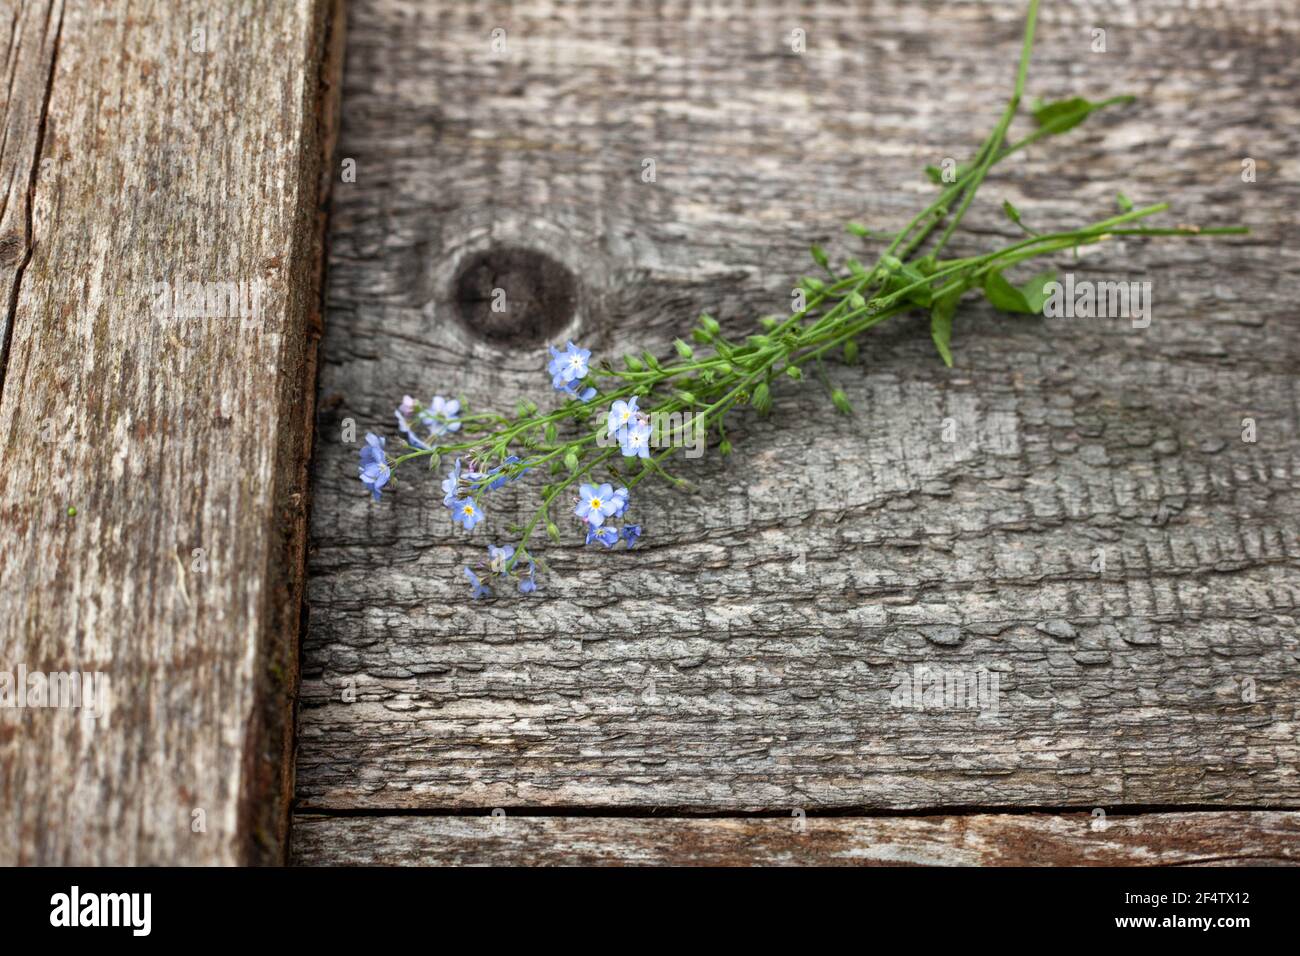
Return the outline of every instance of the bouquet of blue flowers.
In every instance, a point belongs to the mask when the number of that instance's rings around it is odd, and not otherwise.
[[[792,291],[790,316],[761,318],[759,329],[741,338],[725,334],[716,318],[701,314],[687,340],[676,339],[672,359],[646,353],[592,363],[590,351],[568,342],[563,349],[551,345],[547,370],[560,404],[546,409],[526,400],[510,415],[487,412],[466,415],[459,401],[436,395],[426,406],[406,395],[394,413],[403,447],[390,453],[385,438],[369,433],[360,454],[360,478],[377,501],[398,467],[416,459],[429,458],[431,467],[450,463],[441,487],[452,521],[470,533],[487,519],[487,496],[533,471],[546,474],[538,506],[527,525],[511,528],[516,543],[489,546],[486,562],[463,568],[474,598],[492,597],[494,588],[512,587],[524,594],[536,593],[545,563],[529,549],[539,528],[559,542],[558,514],[580,522],[587,545],[635,547],[642,527],[627,520],[634,488],[651,475],[682,486],[666,466],[673,454],[709,442],[728,455],[727,416],[744,406],[768,415],[778,383],[803,380],[810,370],[838,411],[853,413],[845,393],[834,385],[825,364],[834,359],[855,365],[860,335],[894,315],[918,309],[929,312],[931,335],[942,360],[952,366],[951,335],[958,301],[968,292],[980,293],[1002,311],[1040,315],[1056,276],[1046,271],[1018,283],[1007,272],[1020,262],[1121,237],[1206,236],[1246,233],[1246,228],[1152,227],[1139,223],[1168,209],[1165,203],[1136,207],[1120,193],[1117,212],[1085,226],[1052,231],[1030,229],[1020,211],[1004,201],[1003,212],[1026,237],[979,256],[945,257],[944,250],[990,170],[1007,157],[1043,139],[1068,132],[1098,110],[1133,100],[1123,95],[1095,103],[1079,97],[1032,106],[1035,131],[1008,143],[1009,125],[1021,108],[1039,1],[1030,1],[1014,92],[994,128],[966,163],[924,171],[939,189],[934,200],[899,231],[879,233],[851,222],[848,232],[883,246],[869,266],[853,258],[834,268],[824,250],[814,244],[810,253],[821,274],[802,277]]]

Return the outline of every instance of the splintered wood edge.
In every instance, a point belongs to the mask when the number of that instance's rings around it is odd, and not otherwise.
[[[283,865],[289,846],[290,810],[294,793],[295,710],[299,680],[299,643],[306,578],[306,554],[310,507],[310,466],[313,443],[318,346],[323,327],[325,257],[330,189],[333,179],[333,158],[338,136],[346,29],[345,0],[327,0],[319,36],[319,85],[313,150],[304,150],[302,175],[318,180],[313,232],[300,234],[292,261],[305,264],[309,309],[298,427],[282,431],[282,463],[275,476],[285,487],[275,495],[277,525],[283,515],[282,537],[267,566],[268,585],[263,613],[268,638],[260,649],[257,674],[259,715],[250,726],[244,752],[246,786],[241,800],[240,815],[247,862],[262,865]],[[286,675],[282,682],[272,678],[277,671]]]
[[[901,817],[667,818],[520,816],[502,810],[471,816],[330,816],[303,814],[295,816],[291,861],[297,865],[864,865],[1028,866],[1259,865],[1300,863],[1300,811],[1219,811],[1107,815],[1095,812],[987,814]]]

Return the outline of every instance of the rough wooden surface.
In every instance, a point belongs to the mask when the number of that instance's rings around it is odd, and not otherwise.
[[[11,327],[0,414],[0,660],[4,670],[103,672],[109,680],[109,716],[88,722],[77,709],[0,709],[0,863],[227,863],[281,858],[292,777],[288,754],[296,649],[315,342],[319,321],[320,178],[328,115],[320,112],[329,2],[312,0],[257,5],[146,0],[60,4],[23,1],[0,8],[0,96],[1,281],[17,287],[0,301],[0,315]],[[157,306],[155,282],[249,283],[264,281],[259,315],[180,318]]]
[[[1273,812],[1200,812],[1097,818],[1091,815],[991,814],[937,817],[731,819],[480,816],[296,817],[292,861],[316,865],[769,865],[983,865],[1032,866],[1263,865],[1300,863],[1300,814]]]
[[[0,379],[1,383],[18,278],[30,254],[31,195],[35,178],[45,105],[58,30],[62,17],[62,2],[9,4],[0,14]]]
[[[1296,308],[1300,255],[1288,238],[1300,198],[1300,11],[1288,0],[1236,5],[1045,3],[1029,88],[1034,96],[1137,94],[1139,102],[1005,164],[985,188],[958,250],[976,252],[1017,235],[997,209],[1010,198],[1036,227],[1108,216],[1120,189],[1138,202],[1174,201],[1166,222],[1248,222],[1254,235],[1221,242],[1118,242],[1056,265],[1083,278],[1153,282],[1154,318],[1146,331],[1115,320],[1023,320],[966,302],[955,330],[956,369],[938,362],[923,319],[903,319],[864,340],[864,367],[831,369],[858,415],[836,416],[816,383],[780,388],[773,417],[738,419],[731,460],[712,453],[682,469],[705,490],[693,498],[643,484],[634,508],[647,536],[636,553],[583,550],[573,527],[545,553],[554,568],[538,598],[473,606],[459,569],[494,536],[451,531],[435,475],[412,471],[375,505],[357,480],[356,445],[341,440],[348,421],[389,434],[401,394],[459,394],[475,407],[503,409],[549,392],[541,349],[470,329],[455,277],[462,261],[499,247],[543,250],[577,276],[577,313],[549,327],[607,357],[643,347],[660,353],[704,309],[737,335],[788,307],[791,279],[807,269],[807,243],[826,240],[837,256],[859,251],[843,222],[897,228],[933,193],[921,167],[968,154],[993,123],[1012,82],[1024,4],[984,2],[448,3],[363,0],[352,7],[340,155],[357,160],[357,182],[340,186],[333,207],[297,769],[299,808],[674,808],[715,811],[852,808],[1297,806],[1297,604],[1300,518]],[[891,690],[914,665],[999,674],[999,713],[891,707]],[[297,859],[342,858],[329,841],[350,831],[354,853],[389,826],[394,838],[471,821],[307,822]],[[1091,52],[1092,26],[1108,29],[1108,53]],[[496,535],[516,515],[496,497]],[[806,30],[807,53],[789,49],[793,28]],[[1257,420],[1258,442],[1242,442],[1244,417]],[[489,47],[494,28],[507,30],[504,56]],[[1257,182],[1241,181],[1244,157],[1256,160]],[[643,159],[656,159],[656,183],[642,182]],[[956,420],[956,442],[940,440],[945,418]],[[585,820],[560,827],[646,826]],[[768,824],[704,822],[703,830]]]

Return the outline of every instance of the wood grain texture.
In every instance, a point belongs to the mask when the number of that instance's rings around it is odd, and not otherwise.
[[[681,469],[704,490],[694,497],[643,484],[633,510],[648,535],[635,553],[583,550],[574,527],[545,552],[554,569],[538,598],[472,606],[460,571],[531,499],[494,497],[494,535],[453,533],[434,474],[410,472],[374,505],[357,480],[356,445],[340,440],[347,420],[389,434],[401,394],[459,394],[476,407],[502,409],[548,392],[540,349],[482,337],[462,322],[453,280],[461,261],[496,245],[546,251],[578,277],[577,311],[554,339],[574,338],[604,357],[644,347],[661,354],[703,309],[737,336],[788,305],[792,279],[808,268],[808,242],[860,255],[843,222],[896,229],[928,200],[924,165],[967,156],[992,125],[1012,83],[1024,4],[996,2],[442,3],[362,0],[352,8],[340,155],[357,159],[357,182],[339,187],[333,208],[297,770],[299,808],[665,808],[697,811],[1241,805],[1283,809],[1300,803],[1296,624],[1300,518],[1296,308],[1300,255],[1287,241],[1300,197],[1300,11],[1288,0],[1234,4],[1045,2],[1029,87],[1032,96],[1137,94],[1139,102],[1005,164],[985,187],[956,249],[966,255],[1013,239],[999,202],[1010,198],[1035,226],[1092,221],[1113,211],[1115,193],[1175,204],[1165,222],[1248,222],[1254,235],[1221,242],[1117,242],[1056,265],[1083,278],[1153,282],[1154,318],[1146,331],[1116,320],[1024,320],[965,302],[954,334],[955,370],[938,362],[923,317],[896,321],[863,339],[864,366],[830,370],[858,412],[838,417],[815,382],[781,387],[773,417],[737,419],[731,460],[711,453]],[[999,711],[893,707],[892,690],[916,666],[999,675]],[[355,827],[357,853],[381,823],[312,823],[329,833]],[[326,836],[301,845],[299,861],[330,853]],[[494,58],[488,39],[496,26],[507,30],[507,53]],[[787,40],[795,26],[807,31],[808,52],[795,56]],[[1108,53],[1090,52],[1092,26],[1108,29]],[[1242,182],[1242,158],[1255,159],[1259,181]],[[1257,420],[1259,441],[1242,442],[1244,417]],[[642,182],[643,158],[656,158],[657,182]],[[956,421],[956,442],[940,440],[945,418]]]
[[[6,5],[0,28],[8,30],[9,109],[4,113],[3,178],[12,202],[26,169],[36,168],[25,257],[13,302],[2,302],[12,327],[0,412],[0,660],[5,671],[101,672],[108,678],[108,716],[88,721],[78,709],[0,709],[0,862],[8,864],[219,864],[282,859],[291,782],[291,739],[315,342],[318,329],[322,151],[328,143],[329,112],[321,112],[330,2],[309,0],[271,4],[121,1]],[[185,318],[160,303],[157,283],[265,283],[256,307],[247,284],[243,312],[213,297],[211,314]]]
[[[0,10],[0,383],[2,383],[18,279],[30,256],[31,201],[54,54],[62,12],[62,0],[48,2],[10,3]]]
[[[1264,865],[1300,863],[1300,813],[1238,811],[1148,814],[1100,819],[1087,814],[978,814],[966,816],[775,819],[723,819],[514,816],[454,816],[329,817],[306,814],[295,818],[292,861],[312,865],[702,865],[708,866],[809,865],[1078,866]]]

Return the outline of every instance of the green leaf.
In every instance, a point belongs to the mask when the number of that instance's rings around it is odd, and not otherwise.
[[[1093,112],[1104,105],[1079,97],[1072,97],[1067,99],[1046,103],[1039,101],[1034,104],[1032,111],[1035,119],[1040,127],[1049,127],[1052,134],[1060,134],[1068,131],[1081,123]],[[1131,102],[1134,97],[1116,97],[1111,102]]]
[[[1001,311],[1022,312],[1029,311],[1022,293],[1012,285],[1002,274],[1002,270],[992,270],[986,276],[983,286],[986,297],[993,306]]]
[[[687,360],[693,358],[694,353],[692,348],[685,342],[679,338],[674,340],[674,346],[678,354],[682,359]]]
[[[1020,286],[1013,286],[1002,274],[1002,270],[994,270],[986,275],[983,287],[986,297],[997,308],[1004,311],[1028,314],[1040,314],[1049,294],[1044,287],[1055,280],[1055,273],[1050,271],[1038,274]]]
[[[1026,300],[1030,310],[1033,314],[1042,314],[1044,304],[1051,295],[1045,287],[1056,280],[1056,275],[1054,271],[1049,270],[1036,275],[1019,287]]]
[[[939,353],[947,366],[951,368],[953,364],[950,345],[953,318],[957,302],[960,297],[960,291],[956,290],[936,300],[931,311],[931,330],[932,338]]]

